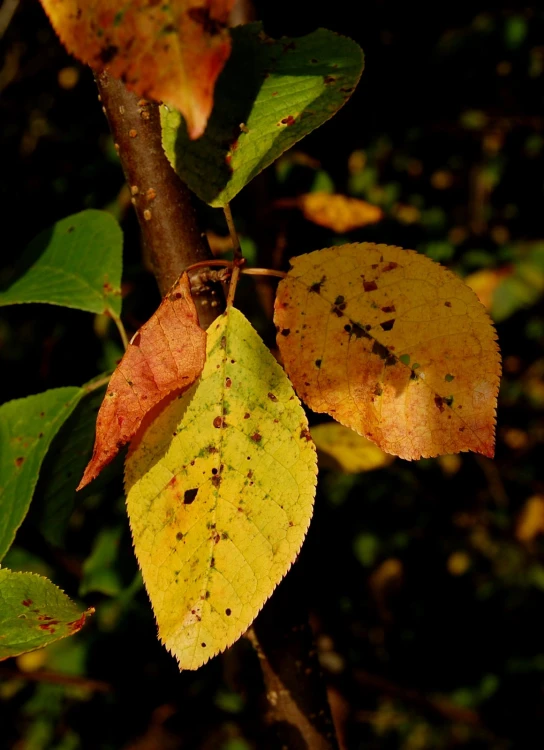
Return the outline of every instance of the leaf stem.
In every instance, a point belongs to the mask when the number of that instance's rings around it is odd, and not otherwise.
[[[234,259],[234,263],[239,262],[243,259],[243,256],[239,240],[234,223],[230,206],[230,204],[226,204],[223,208],[229,232],[233,245]]]
[[[112,315],[112,318],[116,326],[123,344],[125,351],[128,347],[129,343],[127,332],[119,316]]]
[[[83,385],[82,388],[89,393],[99,389],[104,385],[108,384],[111,378],[112,373],[108,373],[108,374],[98,379],[93,380]]]
[[[284,272],[265,268],[242,268],[241,273],[246,275],[265,276],[272,276],[280,278],[286,278],[288,273]]]

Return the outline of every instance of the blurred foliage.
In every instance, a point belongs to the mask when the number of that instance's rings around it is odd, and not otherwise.
[[[542,259],[544,14],[536,8],[492,10],[485,3],[418,5],[372,0],[363,6],[342,0],[295,21],[286,0],[255,4],[270,36],[306,34],[321,25],[357,39],[368,61],[360,86],[344,110],[263,173],[234,202],[235,217],[254,265],[286,268],[289,256],[347,241],[375,241],[415,248],[467,277],[480,274],[482,298],[495,318],[504,360],[495,462],[468,455],[409,463],[398,460],[371,473],[349,474],[323,469],[315,513],[299,564],[306,567],[313,622],[339,733],[346,748],[373,750],[504,750],[539,747],[544,733],[544,560],[543,483],[539,458],[544,440],[543,263]],[[80,635],[0,665],[2,742],[12,748],[188,748],[248,750],[266,746],[259,718],[261,679],[255,656],[245,639],[197,672],[181,672],[156,639],[156,629],[131,548],[119,466],[107,480],[87,495],[62,502],[62,529],[44,536],[48,490],[39,484],[36,509],[29,514],[5,560],[6,567],[43,574],[96,613]],[[124,231],[123,319],[130,334],[144,322],[159,302],[155,283],[142,262],[137,225],[89,71],[66,56],[37,4],[24,0],[0,42],[0,117],[2,121],[0,203],[4,233],[0,286],[7,284],[20,253],[32,237],[55,221],[85,208],[109,209],[122,223]],[[101,316],[53,307],[20,306],[0,311],[0,361],[3,401],[83,382],[112,367],[121,350],[114,326]],[[340,236],[281,204],[309,192],[341,193],[381,208],[383,219]],[[240,304],[272,346],[272,282],[244,279],[239,290]],[[227,232],[220,212],[200,206],[203,224],[221,253]]]

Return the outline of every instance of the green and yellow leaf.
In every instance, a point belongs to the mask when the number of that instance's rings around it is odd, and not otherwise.
[[[245,185],[295,143],[332,117],[350,97],[360,77],[363,67],[363,53],[359,46],[352,40],[321,28],[302,38],[273,40],[264,35],[261,24],[256,23],[232,29],[232,53],[217,83],[213,110],[206,130],[201,139],[192,142],[182,115],[169,107],[162,107],[163,145],[168,158],[179,175],[201,199],[213,206],[225,206]]]
[[[65,593],[47,579],[35,574],[0,569],[0,660],[19,655],[48,645],[60,639],[79,632],[85,623],[86,618],[94,612],[92,608],[83,612]]]
[[[287,377],[241,312],[231,308],[208,329],[207,361],[199,381],[171,404],[134,441],[126,463],[127,505],[136,553],[158,624],[160,638],[177,659],[181,669],[195,669],[233,643],[246,630],[299,553],[312,513],[316,479],[316,456],[303,409]]]
[[[424,256],[395,247],[362,243],[321,250],[294,258],[291,269],[278,288],[275,312],[278,343],[287,371],[300,397],[315,411],[324,412],[368,438],[387,452],[409,460],[470,450],[492,457],[494,450],[495,412],[500,373],[500,360],[495,331],[486,312],[471,289],[449,271]]]

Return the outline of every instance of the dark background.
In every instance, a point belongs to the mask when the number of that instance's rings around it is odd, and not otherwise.
[[[383,207],[384,221],[346,235],[344,241],[378,241],[418,249],[465,276],[477,272],[488,291],[502,273],[492,304],[505,368],[499,403],[496,461],[470,455],[411,463],[398,460],[385,469],[358,475],[322,471],[314,517],[304,551],[313,622],[335,716],[346,749],[409,750],[542,748],[544,740],[544,555],[544,489],[538,457],[543,441],[544,372],[542,304],[544,285],[543,173],[544,14],[534,7],[480,3],[333,2],[329,5],[283,1],[255,3],[269,35],[302,35],[321,25],[354,38],[365,50],[366,65],[360,86],[342,111],[268,170],[234,201],[233,212],[255,264],[285,267],[288,256],[343,241],[332,232],[307,222],[297,211],[277,208],[275,201],[326,185]],[[245,639],[195,673],[182,673],[156,639],[152,613],[139,584],[126,521],[120,476],[113,471],[102,487],[77,502],[61,546],[46,542],[39,523],[47,490],[39,486],[34,506],[5,562],[7,568],[39,571],[98,612],[80,634],[44,651],[6,662],[0,669],[2,744],[17,748],[192,748],[240,750],[264,747],[259,720],[260,669]],[[125,231],[124,320],[130,334],[144,322],[160,300],[153,279],[142,263],[138,229],[90,72],[63,51],[38,3],[24,0],[0,43],[0,212],[1,224],[0,285],[9,283],[18,256],[32,237],[58,219],[87,207],[108,208],[119,218]],[[0,367],[3,401],[60,386],[80,384],[113,364],[121,352],[115,331],[103,318],[55,307],[27,305],[0,310]],[[243,285],[239,303],[273,344],[268,316],[270,283],[263,282],[256,297],[249,282]],[[77,687],[18,679],[14,670],[42,670],[87,678]],[[219,212],[200,206],[201,217],[212,238],[227,233]],[[56,445],[69,444],[69,428]]]

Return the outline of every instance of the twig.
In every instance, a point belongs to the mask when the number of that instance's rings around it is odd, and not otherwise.
[[[103,681],[91,679],[75,675],[70,675],[42,670],[30,672],[24,672],[16,669],[5,667],[0,667],[0,677],[7,679],[17,679],[35,682],[44,682],[63,685],[79,687],[96,692],[111,692],[113,689],[112,685]]]
[[[233,246],[234,260],[235,263],[241,260],[243,256],[237,232],[234,223],[229,203],[223,208],[229,232]]]
[[[19,4],[19,0],[4,0],[0,9],[0,39],[1,39],[9,26]]]
[[[161,294],[165,295],[188,265],[213,258],[206,240],[199,229],[190,191],[173,170],[162,149],[160,118],[158,106],[129,92],[122,82],[103,72],[95,76],[101,100],[130,190],[145,244]],[[205,329],[222,310],[222,305],[210,305],[222,291],[220,287],[213,296],[208,288],[194,299],[201,324]]]

